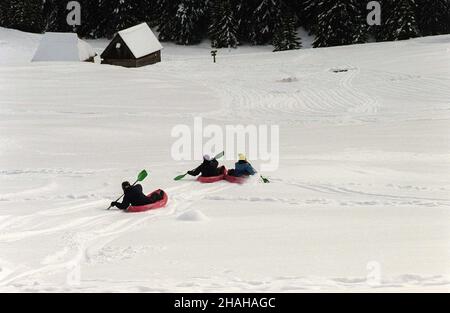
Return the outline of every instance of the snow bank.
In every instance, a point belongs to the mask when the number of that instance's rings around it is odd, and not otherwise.
[[[32,34],[10,29],[0,27],[0,65],[7,65],[28,63],[32,58],[39,44],[42,35],[36,34]]]
[[[209,219],[208,218],[205,214],[198,210],[191,210],[180,214],[177,218],[177,220],[183,221],[196,222],[206,221]]]
[[[32,60],[33,62],[46,61],[57,61],[74,62],[85,61],[95,56],[96,54],[90,45],[86,42],[78,38],[77,34],[73,33],[45,33]]]

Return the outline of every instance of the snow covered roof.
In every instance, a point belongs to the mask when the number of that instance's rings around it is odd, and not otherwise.
[[[126,44],[133,54],[135,58],[139,59],[140,58],[155,52],[164,49],[150,28],[147,23],[143,23],[132,27],[125,30],[119,31],[120,36]]]
[[[85,61],[96,56],[96,54],[92,47],[86,42],[79,39],[77,33],[53,33],[49,32],[44,34],[39,46],[31,62],[46,61],[65,61],[74,62]]]

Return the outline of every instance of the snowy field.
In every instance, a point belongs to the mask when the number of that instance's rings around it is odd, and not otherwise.
[[[207,44],[194,47],[165,46],[162,63],[138,69],[79,63],[29,63],[41,37],[0,28],[0,292],[98,292],[119,291],[142,292],[209,292],[450,291],[450,36],[427,37],[408,41],[273,53],[270,47],[244,47],[231,52],[220,50],[217,64],[213,64]],[[172,144],[171,129],[178,124],[192,125],[195,116],[210,124],[274,124],[280,126],[280,165],[278,171],[266,174],[273,182],[265,185],[256,180],[240,187],[225,182],[202,186],[191,178],[176,183],[172,177],[196,166],[196,162],[174,162],[170,154]],[[104,209],[121,193],[120,182],[133,179],[143,167],[151,174],[143,184],[145,191],[164,188],[170,195],[169,207],[157,211],[134,215]],[[100,53],[107,41],[91,42]],[[336,73],[332,69],[348,71]]]

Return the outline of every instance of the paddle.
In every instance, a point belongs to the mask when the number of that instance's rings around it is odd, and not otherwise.
[[[145,170],[144,170],[139,173],[136,181],[132,186],[136,185],[139,182],[141,182],[145,180],[148,175],[147,171]],[[124,195],[123,193],[115,202],[118,202]],[[112,206],[110,205],[107,210],[110,210]]]
[[[269,179],[266,178],[261,175],[260,176],[264,183],[270,183]]]
[[[187,173],[180,175],[174,178],[175,181],[179,181],[181,180],[189,174]],[[213,158],[216,159],[216,160],[222,158],[225,154],[225,152],[224,151],[220,153]]]

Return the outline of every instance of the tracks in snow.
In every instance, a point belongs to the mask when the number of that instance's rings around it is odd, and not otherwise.
[[[344,65],[349,71],[340,73],[332,73],[329,68],[324,69],[319,65],[314,66],[308,65],[304,61],[310,55],[301,55],[288,67],[281,64],[276,64],[277,70],[275,75],[269,75],[258,68],[251,68],[252,76],[261,71],[259,77],[236,77],[233,65],[222,69],[222,74],[217,79],[201,82],[206,87],[221,95],[222,102],[220,109],[203,115],[205,117],[234,122],[243,120],[254,123],[267,122],[290,124],[300,124],[320,121],[332,123],[356,122],[358,123],[370,120],[378,112],[379,104],[377,99],[355,86],[354,82],[361,76],[361,69],[350,65]],[[280,74],[295,78],[290,80],[279,80]],[[317,88],[316,82],[324,83],[328,88]],[[296,64],[299,71],[306,68],[307,72],[295,72]],[[176,72],[179,78],[179,71],[177,67]],[[169,73],[175,70],[169,69]]]
[[[53,208],[25,216],[6,216],[0,220],[0,245],[30,239],[36,240],[41,236],[43,241],[50,236],[54,238],[62,237],[62,242],[54,245],[61,248],[43,259],[40,266],[13,266],[5,260],[0,260],[0,267],[7,267],[3,264],[7,264],[8,272],[0,278],[0,287],[5,287],[16,282],[24,280],[30,280],[37,275],[49,275],[53,273],[63,273],[69,281],[71,276],[76,276],[83,261],[89,263],[95,262],[96,256],[101,249],[125,233],[135,230],[147,224],[152,220],[175,217],[189,209],[208,195],[223,191],[233,186],[223,183],[212,185],[200,185],[196,182],[187,182],[180,186],[166,188],[170,201],[167,207],[163,209],[139,214],[125,214],[121,212],[106,212],[98,213],[105,201],[101,200],[92,201],[87,203],[70,205],[67,207]],[[67,214],[76,215],[68,223],[61,220],[62,216],[67,221]],[[53,223],[41,221],[53,217]],[[95,214],[91,213],[96,210]]]

